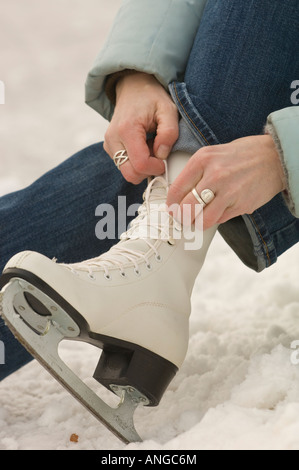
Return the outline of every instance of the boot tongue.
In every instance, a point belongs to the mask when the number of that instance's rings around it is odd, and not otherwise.
[[[167,183],[165,179],[161,177],[157,177],[150,182],[144,196],[144,202],[139,211],[139,216],[132,222],[131,227],[125,235],[124,233],[124,239],[137,240],[143,241],[141,239],[155,240],[163,238],[163,233],[161,233],[161,229],[169,220],[169,215],[167,211],[166,201],[167,195]]]
[[[167,181],[162,177],[157,177],[150,180],[144,196],[144,202],[140,208],[138,217],[133,221],[128,231],[122,235],[121,240],[117,247],[123,247],[124,250],[130,250],[145,253],[149,250],[149,242],[151,245],[157,240],[162,238],[168,239],[168,237],[162,234],[159,228],[160,227],[168,223],[169,217],[166,204],[167,192]],[[123,261],[122,257],[119,253],[119,261]]]
[[[138,260],[141,256],[147,253],[156,240],[162,239],[169,240],[169,215],[166,204],[167,194],[168,189],[167,180],[163,177],[157,177],[150,180],[144,195],[144,202],[140,207],[138,211],[138,216],[132,221],[131,226],[128,231],[121,235],[121,241],[106,254],[100,257],[106,265],[111,263],[112,267],[116,262],[128,264],[130,258]],[[109,255],[113,255],[113,260],[109,260]]]

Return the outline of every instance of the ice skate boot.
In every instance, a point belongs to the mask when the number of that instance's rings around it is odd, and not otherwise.
[[[108,252],[94,259],[73,265],[60,264],[40,254],[28,251],[17,254],[7,263],[0,281],[0,308],[7,325],[26,348],[37,359],[84,405],[113,432],[125,442],[140,441],[133,422],[133,414],[139,403],[151,406],[157,405],[170,382],[184,361],[188,346],[189,332],[190,299],[195,280],[203,264],[207,251],[217,228],[210,229],[204,233],[202,245],[190,250],[186,245],[186,238],[182,226],[169,215],[165,204],[169,184],[184,167],[190,155],[175,152],[169,159],[168,174],[151,180],[144,194],[144,203],[140,206],[138,216],[133,222],[130,229],[121,236],[121,241]],[[71,371],[58,355],[58,345],[64,339],[87,342],[103,350],[93,378],[122,398],[118,409],[111,409]]]

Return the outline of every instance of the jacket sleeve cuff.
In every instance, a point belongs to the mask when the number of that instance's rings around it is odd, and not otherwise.
[[[113,74],[127,70],[133,70],[154,75],[159,82],[167,89],[170,82],[176,80],[183,80],[187,63],[194,40],[204,9],[207,0],[149,0],[123,0],[119,11],[104,45],[88,75],[85,86],[85,102],[107,119],[110,120],[114,111],[113,100],[108,99],[106,92],[106,85],[110,89],[110,79]]]
[[[265,128],[265,133],[272,137],[276,147],[276,149],[279,155],[283,170],[285,175],[286,181],[287,186],[285,190],[282,194],[289,209],[294,216],[295,210],[295,204],[292,197],[291,192],[290,186],[288,169],[284,157],[284,153],[278,135],[274,126],[269,120]]]
[[[268,134],[272,136],[279,154],[284,172],[286,177],[287,187],[283,194],[287,205],[291,213],[297,218],[299,218],[299,156],[298,152],[299,144],[299,107],[289,107],[273,113],[268,117],[267,123],[265,130]]]

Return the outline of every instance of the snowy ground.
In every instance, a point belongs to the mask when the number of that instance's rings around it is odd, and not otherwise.
[[[130,445],[128,449],[299,449],[299,367],[291,363],[291,342],[299,339],[299,293],[297,284],[299,277],[299,246],[292,249],[271,269],[258,276],[244,267],[218,236],[209,253],[206,264],[198,279],[193,299],[193,310],[190,327],[190,345],[186,362],[166,393],[159,407],[155,409],[141,409],[136,416],[136,426],[145,443]],[[0,78],[6,85],[6,104],[0,106],[0,139],[1,159],[0,194],[25,186],[40,174],[80,148],[103,138],[106,123],[83,104],[83,86],[86,73],[101,44],[119,4],[120,0],[28,0],[1,1],[1,53]],[[0,384],[0,449],[122,449],[126,448],[59,386],[37,363],[33,362]],[[61,354],[89,385],[93,382],[90,377],[99,357],[94,349],[83,345],[64,343]],[[70,435],[76,433],[79,437],[78,443],[70,443]]]

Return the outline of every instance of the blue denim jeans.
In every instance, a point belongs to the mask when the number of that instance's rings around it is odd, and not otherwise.
[[[299,77],[298,48],[299,14],[296,0],[251,0],[244,2],[237,0],[210,0],[207,4],[189,60],[184,83],[172,83],[170,89],[182,117],[180,138],[176,145],[177,149],[186,147],[186,143],[194,151],[202,146],[228,142],[236,138],[261,133],[268,114],[273,111],[290,105],[291,82]],[[99,241],[95,233],[96,222],[95,209],[100,203],[109,203],[117,209],[119,194],[127,197],[127,206],[142,201],[142,195],[147,182],[134,186],[126,182],[104,151],[102,144],[96,144],[81,151],[25,189],[0,198],[0,272],[13,254],[25,250],[33,250],[66,263],[75,262],[98,256],[109,249],[116,241],[111,239]],[[253,215],[237,218],[220,227],[221,234],[246,264],[258,272],[276,262],[277,257],[299,240],[299,222],[289,212],[280,195],[266,206],[256,211]],[[0,379],[4,378],[31,360],[31,357],[15,339],[0,319],[0,339],[5,345],[5,365],[0,365]]]

